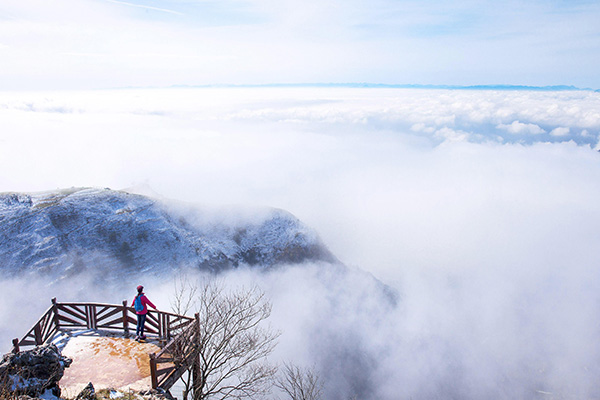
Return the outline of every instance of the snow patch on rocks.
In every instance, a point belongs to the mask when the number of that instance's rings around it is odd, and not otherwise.
[[[273,208],[245,209],[238,207],[203,208],[167,202],[128,192],[94,188],[74,188],[65,190],[32,194],[18,193],[0,193],[0,268],[8,275],[44,272],[64,279],[85,271],[103,274],[110,271],[117,280],[122,274],[115,273],[143,272],[160,275],[185,267],[195,268],[215,272],[244,265],[260,268],[268,268],[276,265],[309,261],[337,261],[320,240],[317,234],[288,212]]]

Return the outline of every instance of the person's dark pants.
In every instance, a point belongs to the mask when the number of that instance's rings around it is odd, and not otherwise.
[[[137,321],[136,336],[141,337],[144,335],[144,327],[147,314],[137,314]]]

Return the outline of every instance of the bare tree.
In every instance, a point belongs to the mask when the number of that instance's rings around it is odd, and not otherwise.
[[[291,400],[317,400],[321,399],[323,387],[323,384],[313,369],[303,369],[293,364],[285,363],[283,370],[276,380],[275,385],[277,387],[287,394]]]
[[[174,294],[171,300],[171,308],[174,313],[181,315],[186,315],[196,307],[197,295],[199,286],[195,283],[191,283],[188,276],[184,274],[180,274],[174,278]]]
[[[196,281],[191,281],[187,275],[180,274],[174,278],[174,293],[171,299],[171,308],[173,312],[179,315],[187,315],[196,309],[197,297],[199,286]],[[182,361],[187,359],[190,349],[194,349],[198,346],[193,342],[196,336],[190,334],[190,330],[194,330],[198,327],[181,324],[174,331],[172,336],[177,337],[177,346],[174,346],[173,352],[173,356],[176,366],[179,366]],[[187,400],[192,392],[192,374],[188,373],[183,375],[180,379],[183,385],[182,396],[183,400]]]
[[[174,307],[184,307],[195,302],[188,299],[190,293],[195,294],[197,326],[196,334],[191,338],[193,347],[198,353],[192,367],[192,375],[183,383],[187,386],[183,397],[186,399],[191,387],[194,400],[215,399],[223,400],[228,398],[237,399],[251,398],[267,393],[271,386],[277,368],[267,363],[266,358],[274,349],[279,334],[263,327],[263,322],[271,315],[271,305],[257,288],[226,291],[223,286],[213,280],[198,287],[194,285],[179,289],[187,291],[187,295],[180,293],[174,302]]]

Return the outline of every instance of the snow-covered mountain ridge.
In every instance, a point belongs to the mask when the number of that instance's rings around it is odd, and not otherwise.
[[[194,207],[169,204],[145,196],[107,189],[75,188],[66,190],[33,194],[17,193],[0,193],[0,268],[5,275],[46,272],[64,277],[86,271],[92,272],[101,266],[103,271],[143,271],[160,275],[185,266],[213,271],[244,265],[267,267],[279,264],[313,261],[336,261],[334,257],[321,242],[316,233],[292,215],[284,211],[270,208],[251,213],[232,208],[209,210]]]

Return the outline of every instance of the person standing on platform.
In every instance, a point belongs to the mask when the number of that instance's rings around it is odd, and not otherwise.
[[[148,310],[147,306],[151,306],[153,309],[157,310],[156,306],[149,300],[143,292],[143,287],[144,286],[140,285],[136,288],[138,293],[135,297],[133,301],[131,306],[135,308],[135,311],[137,316],[136,341],[147,339],[144,333],[144,328]]]

